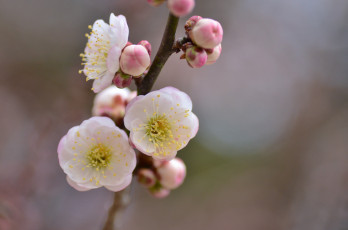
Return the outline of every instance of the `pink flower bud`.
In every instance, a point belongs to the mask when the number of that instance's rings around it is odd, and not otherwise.
[[[120,67],[123,72],[132,76],[138,76],[142,74],[148,67],[150,64],[150,57],[148,52],[144,46],[140,45],[130,45],[125,48],[122,53],[120,59]]]
[[[221,53],[221,44],[220,44],[213,49],[206,50],[207,54],[207,60],[206,65],[209,65],[215,63],[216,61],[219,57]]]
[[[191,31],[195,24],[201,19],[203,18],[200,16],[193,16],[187,20],[184,27],[185,27],[185,31],[187,32]]]
[[[207,55],[206,51],[202,48],[195,46],[191,46],[193,47],[188,48],[185,53],[186,59],[189,65],[193,68],[199,68],[205,65],[205,64],[207,60]]]
[[[168,0],[168,7],[172,14],[173,14],[178,17],[187,15],[188,14],[192,11],[195,5],[195,1],[193,0]]]
[[[143,185],[148,188],[154,186],[157,180],[157,179],[153,171],[149,169],[143,168],[138,171],[138,182],[142,184]]]
[[[155,6],[155,7],[160,5],[164,2],[166,1],[164,0],[147,0],[147,1],[150,5]]]
[[[123,88],[130,86],[130,85],[132,81],[132,77],[129,75],[124,74],[119,72],[117,72],[113,80],[113,84],[117,87],[122,89]]]
[[[167,197],[170,193],[170,190],[168,189],[162,188],[158,188],[160,189],[154,189],[156,190],[150,189],[150,193],[155,197],[160,199],[163,198]]]
[[[151,45],[147,40],[143,40],[139,42],[138,45],[141,45],[145,47],[148,52],[149,55],[151,55],[151,49],[152,51]]]
[[[172,160],[164,162],[157,168],[157,172],[160,178],[159,179],[162,186],[167,189],[174,189],[180,186],[183,182],[185,178],[186,174],[186,167],[184,163],[181,159],[177,158],[172,159]]]
[[[215,47],[221,43],[223,36],[223,30],[220,23],[212,19],[204,18],[200,20],[199,20],[193,28],[189,33],[190,38],[192,39],[195,44],[203,48],[207,49],[211,49]]]
[[[133,43],[129,41],[128,41],[123,49],[128,46],[133,45]]]

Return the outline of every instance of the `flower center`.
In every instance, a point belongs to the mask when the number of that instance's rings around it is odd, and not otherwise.
[[[95,144],[97,145],[93,146],[87,154],[86,156],[88,161],[88,166],[91,167],[96,168],[94,169],[99,170],[101,168],[105,168],[109,166],[111,160],[112,154],[111,149],[106,146],[102,144]]]
[[[172,126],[171,124],[165,115],[157,115],[156,113],[156,115],[150,118],[145,126],[146,133],[149,138],[149,141],[154,143],[156,147],[160,146],[163,147],[163,144],[169,141],[173,138],[172,132],[171,130]]]

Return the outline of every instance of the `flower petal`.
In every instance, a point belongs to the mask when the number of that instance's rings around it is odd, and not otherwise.
[[[149,141],[149,136],[148,138],[144,130],[138,130],[140,131],[133,130],[130,134],[130,138],[132,142],[136,147],[138,150],[147,155],[150,155],[150,157],[155,150],[154,144],[153,143]],[[142,121],[138,120],[134,122],[136,123],[132,125],[135,127],[138,126],[135,124],[140,124],[141,122]]]
[[[100,19],[94,22],[92,29],[92,31],[94,31],[89,37],[87,44],[90,44],[85,46],[85,53],[98,52],[98,48],[99,49],[95,44],[97,44],[98,38],[102,36],[102,37],[106,37],[109,29],[109,25],[102,20]]]
[[[179,104],[184,108],[190,110],[192,110],[192,102],[189,96],[185,93],[173,87],[169,86],[161,89],[158,91],[166,93],[172,96],[174,101]]]
[[[115,192],[117,192],[123,190],[125,188],[131,183],[132,179],[132,175],[130,175],[126,177],[123,181],[123,182],[117,185],[113,186],[104,186],[109,190]]]
[[[81,192],[90,190],[90,188],[85,187],[82,185],[75,182],[68,176],[66,176],[66,179],[69,185],[78,191],[82,191]]]
[[[96,188],[103,186],[111,186],[113,190],[125,186],[125,181],[132,173],[136,166],[136,156],[133,148],[129,145],[128,136],[124,131],[115,126],[114,122],[110,118],[104,117],[94,117],[85,121],[79,126],[74,127],[62,138],[58,147],[58,151],[60,166],[67,175],[69,184],[79,191]],[[107,154],[104,164],[100,164],[95,160],[100,158],[100,154]]]
[[[95,79],[93,83],[93,90],[96,94],[97,93],[101,91],[106,88],[112,84],[112,81],[114,77],[114,73],[107,72],[107,73],[98,79]]]
[[[108,71],[115,74],[119,69],[119,60],[121,53],[121,48],[118,47],[120,46],[114,45],[108,52],[107,60],[106,60]]]
[[[112,13],[111,13],[109,22],[110,26],[110,31],[109,33],[110,41],[112,45],[116,45],[122,49],[123,48],[124,48],[128,41],[129,31],[129,30],[126,19],[123,15],[116,16]]]

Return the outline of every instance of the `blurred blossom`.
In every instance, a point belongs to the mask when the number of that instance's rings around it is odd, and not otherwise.
[[[128,88],[121,89],[114,86],[109,86],[109,87],[97,94],[94,99],[92,111],[92,116],[100,116],[107,115],[116,120],[124,117],[125,111],[126,106],[130,100],[137,96],[135,91],[131,92]]]
[[[175,158],[169,161],[165,161],[160,163],[159,166],[156,166],[157,172],[159,176],[159,180],[161,184],[164,188],[170,189],[174,189],[180,186],[183,182],[186,176],[186,167],[183,161],[179,158]]]

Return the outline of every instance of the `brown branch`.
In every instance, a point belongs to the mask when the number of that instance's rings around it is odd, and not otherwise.
[[[124,209],[126,208],[130,201],[130,189],[129,187],[119,192],[115,192],[114,195],[114,200],[112,205],[109,210],[107,219],[103,228],[103,230],[114,230],[115,225],[114,223],[116,218],[118,219],[122,219],[120,218]],[[120,225],[118,222],[118,226]]]
[[[138,95],[142,95],[146,94],[150,92],[158,76],[164,65],[170,56],[172,54],[177,50],[173,48],[175,40],[175,35],[179,19],[179,18],[175,16],[170,13],[168,17],[167,24],[165,29],[159,49],[149,70],[149,71],[144,78],[141,83],[138,87]]]

